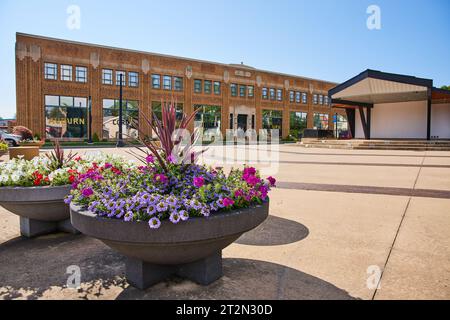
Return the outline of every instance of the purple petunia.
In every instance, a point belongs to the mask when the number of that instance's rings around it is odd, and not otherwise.
[[[172,223],[177,224],[180,220],[181,218],[178,212],[177,211],[173,211],[170,215],[169,219]]]
[[[149,225],[151,229],[158,229],[161,225],[161,221],[156,217],[152,217],[149,221]]]
[[[181,210],[178,212],[180,217],[182,221],[187,221],[189,218],[189,213],[185,210]]]
[[[129,222],[130,220],[131,222],[134,216],[133,212],[132,211],[128,211],[125,215],[124,217],[124,221]]]
[[[148,155],[145,159],[147,163],[154,163],[154,156],[152,155]]]
[[[274,187],[276,183],[276,179],[271,176],[270,176],[266,179],[269,181],[270,185]]]
[[[168,206],[166,202],[162,201],[161,201],[157,204],[156,208],[158,212],[163,212],[167,210]]]

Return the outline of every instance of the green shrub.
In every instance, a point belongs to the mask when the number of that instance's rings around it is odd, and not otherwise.
[[[95,143],[100,141],[99,137],[97,133],[94,133],[92,137],[93,142]]]

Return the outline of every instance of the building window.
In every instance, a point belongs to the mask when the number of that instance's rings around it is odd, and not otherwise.
[[[279,135],[282,136],[282,111],[274,110],[262,110],[262,121],[263,129],[271,130],[275,130],[275,129],[279,130]]]
[[[283,90],[281,89],[277,89],[276,93],[277,95],[277,99],[278,101],[282,101],[283,99]]]
[[[329,98],[328,96],[324,96],[324,105],[329,106],[330,105]]]
[[[270,96],[270,100],[275,100],[276,98],[276,90],[274,88],[270,88],[269,91]]]
[[[221,83],[219,81],[215,81],[214,84],[214,94],[216,95],[220,95],[221,93]]]
[[[152,108],[151,113],[155,115],[160,121],[162,118],[162,114],[161,101],[153,101],[152,104]],[[181,103],[177,103],[175,108],[176,112],[176,115],[177,127],[179,126],[182,120],[183,116],[183,104]],[[153,132],[153,137],[157,139],[157,136],[155,132]],[[153,117],[152,120],[154,120]]]
[[[254,86],[247,86],[248,92],[248,96],[249,98],[253,98],[254,96]]]
[[[335,123],[335,127],[336,129],[334,133],[336,136],[336,132],[339,138],[348,138],[350,137],[349,130],[348,122],[346,117],[338,114],[337,114],[333,116],[333,122]]]
[[[194,127],[196,128],[203,129],[203,141],[209,141],[213,140],[215,136],[221,135],[221,106],[203,105],[194,105],[194,110],[201,109],[195,114]]]
[[[297,139],[299,139],[303,132],[307,127],[307,113],[303,112],[290,112],[290,135]]]
[[[212,90],[212,81],[208,80],[205,80],[204,83],[204,93],[207,94],[211,94]]]
[[[75,78],[76,82],[86,83],[87,81],[87,67],[77,66],[76,67],[76,76]]]
[[[239,88],[239,96],[242,97],[246,97],[246,95],[247,87],[244,85],[240,85]]]
[[[295,95],[295,101],[296,103],[300,103],[301,97],[301,92],[296,92]]]
[[[159,74],[152,74],[151,78],[152,80],[152,88],[155,89],[160,89],[161,87],[161,78]]]
[[[116,84],[118,87],[121,83],[120,82],[121,77],[122,79],[122,86],[126,86],[126,72],[124,71],[116,71]]]
[[[64,81],[72,81],[72,66],[70,65],[61,65],[61,80]]]
[[[328,118],[329,117],[328,114],[316,113],[314,113],[314,128],[317,129],[327,130],[329,125]]]
[[[50,96],[46,95],[45,100],[46,137],[49,139],[54,138],[85,138],[87,135],[87,98],[83,97],[57,96]]]
[[[103,99],[103,138],[108,139],[118,139],[119,123],[119,115],[120,101],[112,99]],[[123,114],[122,129],[123,134],[126,139],[138,139],[139,110],[137,101],[123,100],[122,105]]]
[[[194,82],[194,92],[197,93],[201,93],[202,91],[202,80],[198,79],[195,79]]]
[[[318,104],[318,96],[319,95],[315,94],[313,96],[313,104]]]
[[[102,84],[108,85],[112,85],[113,83],[113,71],[109,69],[103,69],[102,72]]]
[[[294,93],[294,91],[290,91],[289,94],[289,100],[291,103],[294,102],[295,91]]]
[[[163,89],[166,90],[172,90],[172,77],[167,75],[164,75],[163,78]]]
[[[237,84],[232,83],[230,86],[231,94],[231,96],[236,97],[237,95]]]
[[[302,93],[302,102],[303,104],[307,104],[307,93]]]
[[[183,91],[183,78],[179,77],[174,77],[174,87],[175,91]]]
[[[319,104],[323,105],[324,103],[323,95],[320,95],[318,96],[319,100]]]
[[[44,66],[44,78],[50,80],[57,80],[57,64],[49,63],[45,63]]]
[[[139,74],[136,72],[128,72],[128,82],[130,87],[138,87],[139,85]]]
[[[263,89],[262,87],[262,99],[268,99],[268,89],[264,87]]]

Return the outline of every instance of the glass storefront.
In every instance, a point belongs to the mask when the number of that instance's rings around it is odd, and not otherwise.
[[[346,117],[342,115],[337,114],[337,118],[335,114],[334,117],[334,121],[336,125],[335,134],[338,138],[348,138],[350,137],[349,130],[348,122]]]
[[[87,124],[88,121],[87,116],[87,98],[82,97],[54,96],[46,95],[45,100],[46,137],[47,139],[56,138],[73,138],[77,139],[86,138],[88,129]]]
[[[119,123],[119,100],[109,99],[103,99],[103,139],[118,139]],[[122,130],[124,139],[137,139],[139,135],[138,133],[139,119],[139,112],[138,101],[127,100],[123,100],[122,104],[123,120]]]
[[[314,128],[316,129],[323,130],[327,130],[329,127],[329,115],[327,114],[318,113],[314,113]]]
[[[221,106],[203,105],[194,105],[194,110],[201,109],[195,114],[194,125],[195,129],[200,128],[204,131],[203,140],[206,141],[211,141],[213,135],[217,135],[217,136],[221,134]]]
[[[271,130],[272,129],[278,129],[280,137],[282,136],[282,111],[274,110],[262,110],[262,125],[263,129]]]
[[[303,133],[303,132],[307,127],[307,113],[305,112],[290,112],[290,135],[298,139]]]

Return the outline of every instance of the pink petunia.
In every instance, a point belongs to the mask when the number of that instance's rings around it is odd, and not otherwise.
[[[193,183],[195,187],[200,188],[204,185],[204,178],[202,177],[196,177],[193,179]]]

